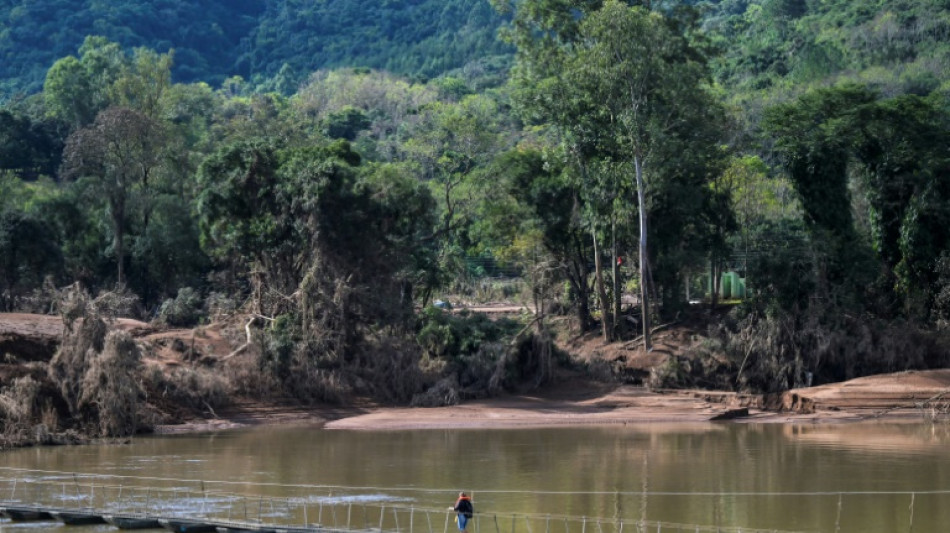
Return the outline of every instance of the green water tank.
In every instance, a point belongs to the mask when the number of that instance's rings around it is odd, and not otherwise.
[[[723,299],[732,299],[732,278],[730,273],[722,273],[720,281],[720,294]]]
[[[735,299],[741,299],[745,297],[745,284],[744,279],[740,277],[736,272],[729,273],[733,276],[732,284],[733,292],[732,297]]]

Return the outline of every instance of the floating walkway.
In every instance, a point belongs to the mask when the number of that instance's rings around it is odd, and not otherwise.
[[[410,506],[404,501],[383,503],[355,495],[351,487],[348,496],[332,495],[305,494],[299,497],[268,497],[267,492],[286,493],[287,487],[278,485],[234,483],[261,490],[259,495],[207,489],[203,481],[31,471],[0,468],[14,475],[0,478],[0,516],[12,522],[31,521],[59,522],[66,525],[107,524],[119,530],[163,529],[180,533],[205,532],[234,533],[260,532],[275,533],[455,533],[454,513],[445,509],[430,509]],[[479,509],[467,530],[472,533],[792,533],[778,530],[608,518],[520,514],[495,514]]]

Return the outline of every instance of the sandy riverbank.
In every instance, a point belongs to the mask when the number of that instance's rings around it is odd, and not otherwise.
[[[300,423],[318,425],[330,430],[377,430],[518,428],[586,425],[707,422],[725,414],[736,414],[731,423],[853,423],[871,421],[923,421],[947,418],[939,398],[950,391],[950,369],[874,376],[837,384],[795,390],[774,399],[709,391],[649,391],[641,387],[619,386],[577,381],[553,385],[535,393],[465,402],[454,407],[422,408],[368,406],[356,407],[325,407],[285,409],[256,406],[239,406],[221,418],[194,421],[176,426],[166,426],[162,431],[181,432],[215,430],[266,424]],[[782,407],[780,401],[797,403]]]

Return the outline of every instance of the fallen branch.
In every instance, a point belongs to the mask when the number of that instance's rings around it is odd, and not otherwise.
[[[251,327],[258,318],[266,319],[268,318],[261,315],[253,314],[245,325],[246,338],[246,342],[221,359],[221,361],[226,361],[244,352],[251,344],[252,340]]]
[[[914,403],[914,407],[918,409],[924,409],[929,404],[936,400],[937,400],[950,393],[950,386],[937,394],[923,401]],[[872,415],[875,419],[896,410],[907,407],[901,406],[895,406],[890,408],[877,412]]]
[[[643,339],[643,335],[641,335],[624,344],[622,348],[629,350],[635,345],[640,343]],[[651,334],[656,333],[671,326],[675,325],[679,323],[679,321],[675,321],[657,326],[650,330]]]
[[[219,417],[211,406],[207,401],[203,402],[214,419],[219,419]]]

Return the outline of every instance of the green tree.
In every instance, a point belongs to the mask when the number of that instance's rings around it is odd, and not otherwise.
[[[123,63],[118,74],[109,88],[109,97],[111,104],[136,110],[152,120],[158,119],[162,111],[162,100],[171,85],[171,70],[174,62],[172,50],[165,54],[160,54],[145,48],[136,48],[130,60]]]
[[[441,243],[440,259],[444,267],[452,263],[458,264],[460,257],[470,247],[465,233],[475,218],[477,186],[484,175],[482,170],[488,163],[502,141],[500,130],[498,107],[494,99],[484,95],[472,95],[456,104],[437,102],[426,105],[423,118],[401,148],[406,157],[415,167],[418,176],[430,189],[432,195],[437,201],[441,224],[429,238]]]
[[[159,125],[141,113],[123,108],[109,108],[98,115],[95,121],[91,126],[77,130],[68,138],[64,155],[63,175],[71,179],[86,178],[93,183],[94,199],[104,199],[107,205],[113,234],[112,253],[117,269],[117,284],[125,284],[126,241],[131,207],[134,196],[143,193],[148,194],[151,180],[161,163],[161,151],[164,145],[163,131]]]
[[[203,161],[199,169],[197,179],[200,192],[196,205],[203,245],[212,257],[229,268],[235,277],[249,270],[260,270],[273,273],[278,265],[293,264],[294,257],[303,243],[291,239],[286,221],[281,219],[281,203],[276,193],[278,160],[276,147],[271,143],[260,140],[239,142],[221,148]],[[256,269],[252,268],[254,264],[261,265]]]
[[[569,283],[575,306],[578,323],[584,330],[588,329],[591,322],[589,297],[590,293],[590,272],[591,242],[581,220],[580,192],[576,183],[565,170],[562,162],[553,154],[546,155],[537,149],[524,148],[509,151],[500,155],[492,165],[493,174],[498,176],[506,194],[513,198],[520,209],[503,211],[496,214],[496,231],[501,228],[506,234],[495,238],[512,243],[522,237],[521,233],[539,232],[541,242]]]
[[[836,289],[851,301],[864,295],[873,271],[866,262],[871,251],[855,244],[861,243],[851,208],[854,203],[852,189],[862,195],[869,213],[870,242],[884,268],[883,291],[900,294],[906,314],[923,317],[929,312],[939,255],[950,243],[946,205],[948,191],[942,178],[950,167],[947,141],[950,137],[947,116],[936,100],[907,95],[884,100],[875,92],[863,86],[847,85],[809,92],[793,102],[770,109],[766,115],[766,131],[776,136],[775,147],[801,198],[806,226],[814,241],[827,252],[827,258],[817,264],[826,294]],[[855,188],[849,177],[860,176],[859,186]]]
[[[10,208],[0,209],[0,264],[0,308],[12,312],[15,296],[26,294],[29,290],[40,286],[45,276],[59,277],[62,266],[62,256],[54,234],[46,222],[33,214]]]
[[[363,110],[350,106],[346,106],[338,111],[329,113],[325,120],[325,134],[332,139],[344,139],[349,141],[353,141],[361,131],[365,130],[370,126],[371,122]]]
[[[27,116],[4,109],[0,109],[0,169],[13,171],[23,179],[35,179],[42,175],[53,176],[58,167],[62,148],[62,139],[56,130],[55,123],[36,121]]]
[[[775,107],[767,111],[764,124],[767,132],[774,136],[776,150],[800,197],[806,226],[823,259],[818,261],[819,287],[827,298],[843,289],[837,297],[854,298],[854,288],[868,285],[869,280],[859,274],[866,265],[862,257],[859,237],[855,229],[848,185],[848,166],[851,159],[855,134],[854,112],[861,106],[872,103],[877,97],[864,87],[849,85],[844,87],[817,90],[800,97],[797,101]]]
[[[43,89],[43,93],[48,111],[51,115],[68,123],[74,128],[84,126],[93,122],[100,111],[105,109],[110,104],[109,93],[112,85],[119,76],[127,60],[119,45],[99,36],[88,36],[79,50],[79,58],[68,56],[55,62],[47,73]]]
[[[945,180],[950,168],[950,114],[940,108],[938,99],[905,95],[862,106],[855,111],[856,133],[855,149],[870,213],[872,244],[886,268],[893,276],[895,289],[904,297],[907,310],[918,316],[925,316],[931,306],[932,288],[937,279],[936,267],[941,253],[950,245],[950,213],[947,209],[950,192]]]
[[[701,149],[694,162],[701,163],[708,151],[714,124],[721,122],[719,108],[706,90],[708,74],[704,56],[684,33],[683,21],[670,19],[646,6],[632,6],[613,0],[602,2],[547,2],[539,0],[521,3],[515,22],[514,40],[519,46],[519,66],[514,74],[520,79],[521,103],[539,118],[557,125],[578,160],[583,175],[590,157],[607,157],[629,163],[632,172],[639,222],[639,258],[644,340],[648,350],[651,346],[650,329],[648,198],[651,189],[660,190],[660,176],[703,176],[702,163],[685,173],[666,163],[674,152],[686,154],[685,148]],[[702,185],[693,180],[686,189],[701,190]],[[646,177],[655,166],[654,179]],[[692,137],[703,141],[690,143]]]

